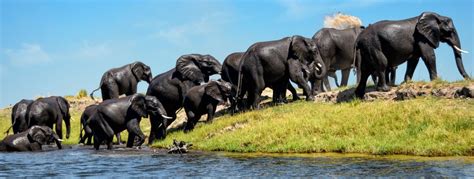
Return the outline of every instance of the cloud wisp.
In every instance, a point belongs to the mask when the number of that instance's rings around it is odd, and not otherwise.
[[[23,43],[19,49],[6,49],[4,52],[8,60],[12,65],[19,66],[26,66],[38,64],[45,63],[52,61],[51,57],[50,56],[47,52],[42,49],[41,45],[32,43]]]

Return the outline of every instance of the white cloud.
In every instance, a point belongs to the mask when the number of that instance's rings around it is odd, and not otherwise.
[[[92,44],[85,40],[86,41],[83,41],[82,45],[79,50],[79,54],[82,58],[93,59],[100,58],[108,55],[111,53],[111,49],[109,45],[106,43],[102,43]]]
[[[157,38],[164,39],[173,44],[177,46],[186,46],[191,44],[192,37],[200,36],[205,35],[210,35],[218,31],[219,27],[226,23],[228,18],[228,14],[224,13],[217,12],[215,13],[207,14],[201,17],[198,17],[197,20],[169,27],[169,28],[162,29],[151,35],[153,38]]]
[[[33,44],[25,43],[21,45],[21,48],[17,49],[7,49],[5,50],[5,54],[8,60],[14,65],[20,66],[31,65],[50,62],[51,60],[50,55],[42,49],[40,45],[38,44]]]

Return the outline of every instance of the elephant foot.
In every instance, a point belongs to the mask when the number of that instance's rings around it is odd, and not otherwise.
[[[306,101],[314,101],[315,100],[314,96],[308,96],[306,99]]]
[[[386,92],[390,91],[390,87],[386,85],[384,85],[381,87],[377,86],[376,90],[382,92]]]
[[[296,95],[294,96],[293,97],[293,101],[296,101],[302,99]]]

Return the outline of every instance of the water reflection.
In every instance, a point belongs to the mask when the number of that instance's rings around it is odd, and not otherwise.
[[[89,148],[75,146],[71,149],[33,153],[0,153],[0,177],[38,177],[71,176],[78,177],[97,176],[120,177],[150,177],[157,176],[161,177],[176,176],[191,177],[200,176],[219,177],[238,176],[242,177],[259,176],[271,177],[273,176],[294,177],[321,176],[361,176],[430,177],[434,176],[439,177],[474,177],[474,160],[468,157],[424,159],[407,157],[399,158],[374,157],[351,155],[338,155],[334,156],[328,155],[249,155],[222,153],[212,153],[196,152],[180,155],[169,155],[162,151],[156,151],[147,148],[139,150],[135,149],[125,149],[121,148],[111,151],[104,150],[96,151]]]

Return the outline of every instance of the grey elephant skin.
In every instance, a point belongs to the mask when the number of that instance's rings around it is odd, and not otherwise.
[[[166,129],[176,118],[176,111],[183,106],[184,97],[189,89],[195,86],[199,86],[201,83],[209,81],[209,76],[216,74],[221,72],[222,66],[212,55],[191,54],[181,56],[177,59],[175,68],[172,69],[155,77],[150,84],[147,91],[147,95],[155,96],[159,101],[163,103],[167,114],[172,118],[170,119],[165,119],[158,115],[151,115],[150,118],[151,128],[149,138],[149,145],[156,139],[164,139],[166,136]]]
[[[90,118],[97,110],[98,105],[94,104],[95,105],[90,105],[85,108],[81,116],[80,120],[82,128],[80,132],[80,139],[79,144],[92,145],[92,137],[93,135],[89,125],[87,125]],[[120,137],[117,136],[118,141]],[[84,130],[84,134],[83,136],[83,132]],[[119,134],[120,133],[116,134],[117,135]]]
[[[428,69],[430,75],[430,79],[433,80],[437,78],[436,61],[434,50],[438,47],[440,42],[446,43],[452,47],[457,67],[460,73],[464,78],[468,79],[469,77],[465,70],[462,62],[461,49],[461,43],[457,31],[451,18],[431,12],[423,12],[421,15],[407,19],[394,21],[383,20],[368,26],[365,30],[360,33],[356,42],[356,57],[360,63],[357,65],[361,74],[361,78],[356,89],[356,97],[363,98],[365,91],[367,79],[371,74],[376,74],[378,78],[378,82],[375,88],[379,91],[387,91],[390,89],[386,83],[385,72],[386,70],[399,65],[407,61],[407,67],[404,81],[409,81],[412,77],[420,57],[422,58]]]
[[[28,122],[26,118],[27,107],[34,101],[32,100],[22,99],[13,106],[11,116],[13,133],[16,134],[20,132],[24,131],[28,129]]]
[[[59,136],[54,133],[50,127],[44,126],[35,126],[37,125],[31,127],[25,131],[15,134],[7,136],[0,142],[0,151],[10,151],[8,152],[17,151],[38,151],[42,150],[42,146],[50,142],[55,142],[59,150],[62,148]]]
[[[327,70],[314,43],[311,39],[300,36],[293,36],[278,40],[262,42],[258,42],[249,47],[243,56],[240,67],[239,76],[238,99],[241,100],[246,93],[248,101],[247,108],[259,109],[260,96],[265,87],[273,87],[273,101],[277,103],[283,101],[283,95],[287,88],[290,79],[303,89],[305,95],[307,100],[314,100],[313,95],[309,87],[308,82],[303,69],[307,69],[310,63],[315,62],[321,67],[320,72],[316,77],[321,78],[325,75]]]
[[[112,143],[113,135],[127,129],[129,136],[127,142],[127,147],[133,147],[135,137],[137,137],[137,145],[140,146],[144,141],[144,135],[140,128],[139,124],[142,117],[147,117],[151,114],[158,115],[163,115],[163,117],[167,117],[164,109],[161,103],[153,96],[146,96],[142,94],[136,94],[124,97],[117,99],[110,99],[104,101],[97,106],[96,112],[92,114],[87,124],[91,129],[94,139],[94,147],[97,151],[103,141],[107,144],[107,149],[112,149]]]
[[[341,80],[340,86],[347,86],[350,72],[350,69],[353,67],[355,50],[354,48],[355,42],[357,38],[361,31],[363,31],[365,27],[361,26],[362,27],[357,27],[339,30],[334,28],[323,28],[316,32],[312,38],[313,39],[328,70],[328,75],[330,74],[335,77],[335,71],[340,70],[342,75]],[[324,91],[321,85],[321,81],[311,76],[309,79],[313,87],[313,92],[318,91]],[[324,79],[324,83],[327,89],[327,90],[331,90],[327,75]],[[336,79],[336,84],[337,86],[337,77]]]
[[[237,110],[237,106],[235,98],[237,95],[238,77],[241,60],[241,59],[244,54],[244,52],[235,52],[230,54],[225,58],[225,59],[222,66],[222,71],[221,76],[222,80],[226,81],[232,84],[232,96],[234,97],[229,98],[230,104],[231,102],[231,106],[230,108],[231,114],[234,114]],[[289,83],[287,88],[292,94],[293,100],[298,100],[301,98],[299,98],[295,88]],[[286,99],[286,94],[285,97]]]
[[[219,80],[217,81],[210,81],[209,83],[198,86],[192,87],[188,92],[185,97],[184,102],[184,107],[187,118],[187,121],[184,130],[186,132],[193,130],[197,122],[198,122],[202,115],[207,114],[207,122],[212,122],[216,109],[217,105],[220,103],[225,103],[231,95],[232,85],[231,83]]]
[[[64,120],[66,127],[66,138],[69,138],[71,128],[70,124],[71,116],[69,110],[70,106],[68,102],[65,98],[58,96],[52,96],[50,97],[40,98],[36,100],[29,105],[28,105],[26,114],[26,118],[28,122],[28,126],[31,127],[35,125],[46,126],[53,128],[53,125],[55,125],[55,129],[58,136],[62,139],[63,135],[62,134],[62,121]]]
[[[122,66],[122,67],[110,69],[104,73],[100,82],[99,88],[95,89],[90,95],[93,100],[93,93],[99,89],[101,89],[102,97],[103,100],[118,98],[120,95],[124,94],[128,96],[136,93],[138,83],[142,80],[147,81],[145,82],[150,83],[152,78],[152,73],[150,67],[139,61],[136,62]]]

